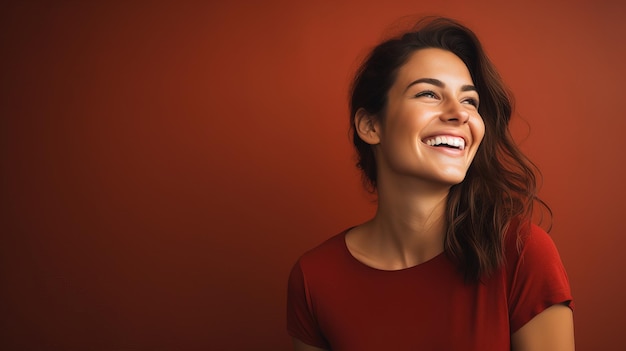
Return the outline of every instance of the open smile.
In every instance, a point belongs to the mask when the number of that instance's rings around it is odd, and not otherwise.
[[[442,135],[440,136],[434,136],[428,138],[422,141],[430,146],[439,147],[444,147],[456,149],[460,150],[464,150],[466,143],[464,139],[460,137],[453,136],[447,135]]]

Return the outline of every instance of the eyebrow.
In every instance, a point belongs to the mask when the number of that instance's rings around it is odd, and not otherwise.
[[[405,90],[406,91],[407,90],[412,86],[419,83],[425,83],[429,84],[434,85],[441,88],[445,87],[445,84],[441,81],[437,79],[433,78],[420,78],[410,83]],[[461,87],[461,91],[465,92],[466,91],[477,91],[476,87],[472,85],[464,85]]]

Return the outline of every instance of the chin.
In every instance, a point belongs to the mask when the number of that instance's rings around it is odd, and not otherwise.
[[[445,184],[452,186],[459,184],[465,179],[466,173],[465,173],[460,174],[448,175],[441,177],[440,181]]]

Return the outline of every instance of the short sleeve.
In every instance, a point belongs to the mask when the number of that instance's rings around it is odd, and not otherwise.
[[[556,304],[564,304],[573,309],[573,301],[568,278],[554,242],[544,230],[535,225],[531,225],[526,234],[522,235],[520,252],[515,245],[513,256],[517,258],[507,263],[510,276],[509,306],[511,333],[515,332],[537,315],[549,307]],[[509,247],[508,253],[512,251]]]
[[[288,280],[287,309],[287,330],[290,336],[294,337],[307,344],[321,348],[328,348],[327,343],[320,330],[312,311],[310,297],[300,260],[293,267]]]

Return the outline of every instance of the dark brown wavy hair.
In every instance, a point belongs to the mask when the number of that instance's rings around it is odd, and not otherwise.
[[[377,45],[358,70],[351,88],[350,110],[351,134],[358,158],[357,165],[369,190],[375,193],[377,186],[377,166],[372,146],[364,142],[353,129],[357,110],[363,108],[371,115],[383,118],[389,90],[395,81],[398,70],[416,50],[427,48],[440,48],[451,52],[458,56],[467,66],[480,97],[479,112],[485,124],[485,135],[464,180],[451,188],[447,199],[445,251],[464,273],[466,280],[476,282],[490,275],[504,263],[504,237],[513,220],[530,223],[533,213],[533,206],[536,200],[549,211],[547,205],[537,197],[537,176],[539,172],[533,163],[523,155],[511,137],[508,127],[512,112],[512,97],[504,85],[494,66],[488,58],[475,34],[468,28],[453,20],[439,17],[431,17],[422,20],[410,31]]]

